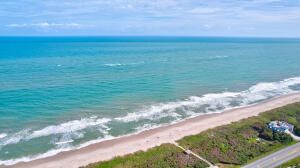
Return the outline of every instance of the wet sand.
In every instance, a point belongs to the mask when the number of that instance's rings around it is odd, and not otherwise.
[[[171,143],[176,140],[183,138],[185,136],[197,134],[208,129],[223,125],[246,118],[257,115],[260,113],[276,108],[300,101],[300,93],[296,93],[287,95],[254,105],[246,107],[238,108],[222,112],[222,113],[207,114],[184,120],[184,121],[173,124],[152,129],[140,133],[111,140],[101,142],[79,149],[60,153],[54,156],[49,157],[27,162],[23,162],[9,166],[0,166],[0,168],[72,168],[76,168],[80,166],[88,165],[90,163],[111,159],[116,156],[120,156],[141,150],[145,150],[164,143]]]

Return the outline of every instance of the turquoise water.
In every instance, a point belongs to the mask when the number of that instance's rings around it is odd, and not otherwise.
[[[0,37],[0,164],[12,164],[22,161],[27,161],[56,154],[56,153],[85,146],[89,144],[133,133],[206,113],[221,112],[227,109],[254,104],[268,99],[295,92],[300,91],[300,39],[285,39],[193,37],[52,37]]]

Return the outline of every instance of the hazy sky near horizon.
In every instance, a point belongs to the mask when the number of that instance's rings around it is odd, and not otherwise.
[[[78,35],[158,35],[167,36],[171,35],[184,36],[255,36],[278,37],[300,37],[300,0],[62,0],[0,0],[0,35],[26,35],[30,36],[34,35],[43,36]]]

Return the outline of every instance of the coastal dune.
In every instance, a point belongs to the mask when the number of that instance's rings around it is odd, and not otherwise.
[[[0,168],[42,168],[75,168],[95,162],[112,159],[113,157],[120,156],[141,150],[145,150],[164,143],[171,143],[186,136],[197,134],[208,129],[227,124],[246,118],[257,115],[265,111],[266,111],[300,101],[300,93],[294,93],[257,104],[245,107],[225,111],[221,113],[207,114],[188,119],[177,123],[152,129],[136,134],[93,144],[83,148],[65,152],[62,152],[54,156],[49,157],[27,162],[23,162],[8,166],[1,165]]]

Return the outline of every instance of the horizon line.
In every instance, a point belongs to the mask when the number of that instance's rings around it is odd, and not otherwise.
[[[282,38],[289,39],[296,39],[300,38],[300,35],[299,37],[281,36],[220,36],[206,36],[194,35],[196,36],[188,35],[0,35],[0,37],[178,37],[197,38],[236,38],[271,38],[278,39]]]

